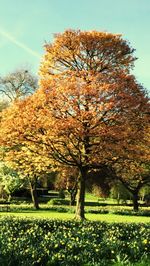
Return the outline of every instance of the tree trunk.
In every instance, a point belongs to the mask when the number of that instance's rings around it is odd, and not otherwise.
[[[35,209],[39,209],[38,197],[37,194],[36,185],[31,183],[30,182],[31,195],[33,204]]]
[[[117,197],[117,203],[119,206],[120,202],[120,194],[118,192]]]
[[[77,199],[76,212],[75,217],[77,220],[81,220],[85,219],[84,207],[85,193],[85,186],[86,174],[86,170],[81,170],[81,174],[79,180],[78,188]]]
[[[75,206],[76,202],[76,197],[78,189],[77,188],[77,181],[75,185],[73,186],[75,187],[69,188],[68,187],[68,191],[70,195],[70,206]]]
[[[137,212],[139,210],[138,197],[138,193],[133,193],[133,210]]]
[[[75,188],[74,190],[70,191],[70,206],[75,206],[75,202],[77,191]]]
[[[11,200],[11,194],[9,194],[8,198],[8,202],[12,201]]]

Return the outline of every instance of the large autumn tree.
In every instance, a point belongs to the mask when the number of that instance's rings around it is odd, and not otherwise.
[[[142,139],[142,130],[139,130],[136,137],[134,128],[147,118],[146,112],[148,104],[148,100],[143,89],[129,73],[135,59],[133,55],[134,50],[130,46],[128,42],[122,39],[120,35],[103,32],[92,31],[87,32],[68,30],[61,34],[57,34],[52,44],[45,44],[45,55],[41,64],[40,73],[40,88],[34,95],[24,101],[16,103],[9,109],[4,112],[2,119],[1,142],[6,145],[13,147],[21,143],[28,148],[32,142],[40,149],[44,149],[45,153],[55,162],[72,167],[78,168],[80,174],[78,178],[78,192],[76,214],[76,219],[84,219],[85,182],[90,171],[109,165],[117,156],[124,156],[124,150],[128,150],[128,140]]]

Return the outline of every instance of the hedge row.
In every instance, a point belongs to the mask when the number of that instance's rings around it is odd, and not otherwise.
[[[85,213],[102,214],[108,214],[106,213],[121,215],[145,216],[150,217],[150,208],[148,208],[144,210],[140,210],[137,212],[134,211],[130,209],[126,209],[125,207],[122,207],[122,209],[113,208],[113,207],[109,209],[110,208],[100,207],[88,207],[90,208],[85,208]],[[40,204],[41,210],[45,210],[54,211],[62,213],[75,213],[75,207],[71,206],[62,206],[46,204]],[[22,204],[18,205],[12,204],[10,206],[10,210],[13,211],[14,211],[22,212],[22,210],[31,210],[35,211],[34,206],[33,208],[32,204]]]

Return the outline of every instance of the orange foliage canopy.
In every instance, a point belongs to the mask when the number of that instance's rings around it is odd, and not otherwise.
[[[148,101],[141,86],[137,84],[133,76],[127,74],[135,59],[132,55],[133,51],[126,41],[122,40],[120,35],[114,35],[109,33],[90,31],[92,32],[70,31],[57,35],[54,44],[47,44],[45,57],[41,66],[41,88],[31,97],[24,101],[16,103],[5,112],[2,122],[1,138],[3,139],[3,143],[10,146],[19,144],[31,147],[31,143],[38,144],[39,149],[43,149],[48,155],[53,157],[59,161],[70,165],[94,167],[94,164],[104,163],[119,155],[126,156],[123,154],[127,148],[133,150],[134,139],[141,139],[144,122],[147,116]]]
[[[48,88],[42,88],[38,90],[36,94],[24,101],[16,103],[11,107],[4,111],[3,115],[1,131],[1,140],[5,146],[11,146],[20,144],[24,146],[29,146],[32,151],[32,144],[37,145],[39,150],[43,150],[47,156],[53,158],[59,162],[74,166],[85,166],[91,168],[99,164],[104,164],[110,161],[114,158],[120,156],[124,158],[129,156],[129,151],[135,152],[135,145],[138,145],[137,140],[142,140],[144,136],[143,127],[147,125],[147,115],[146,111],[148,107],[148,102],[141,90],[141,86],[137,85],[133,77],[128,75],[126,76],[121,74],[121,76],[116,78],[112,84],[101,80],[100,84],[93,81],[88,86],[84,83],[80,84],[80,91],[77,84],[67,80],[59,83],[56,88],[56,80],[50,82]]]
[[[133,67],[133,63],[136,58],[132,56],[134,49],[130,47],[128,42],[122,39],[120,34],[113,34],[105,32],[89,31],[71,30],[67,30],[61,34],[55,34],[54,44],[46,44],[45,47],[46,53],[44,57],[43,61],[41,65],[41,72],[44,79],[51,75],[62,74],[62,76],[72,74],[77,77],[84,78],[83,74],[88,75],[96,75],[99,73],[105,73],[109,74],[115,71],[125,70],[124,71],[128,72],[131,67]]]
[[[61,34],[56,35],[54,43],[45,45],[46,52],[41,64],[40,73],[41,77],[39,90],[32,96],[21,102],[17,102],[4,112],[1,124],[0,140],[3,145],[16,147],[20,145],[31,148],[31,144],[38,146],[38,149],[45,152],[46,156],[60,163],[78,167],[82,176],[82,180],[85,180],[88,171],[101,165],[108,164],[117,158],[127,158],[135,156],[144,156],[143,151],[136,152],[139,148],[138,142],[144,140],[143,128],[146,128],[148,124],[149,103],[144,90],[129,73],[135,59],[132,54],[134,50],[120,36],[109,33],[92,31],[86,32],[69,30]]]

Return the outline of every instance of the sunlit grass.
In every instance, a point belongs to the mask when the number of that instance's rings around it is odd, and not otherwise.
[[[47,211],[37,210],[39,211],[32,211],[14,212],[0,212],[0,217],[9,216],[23,217],[32,218],[32,217],[35,218],[57,219],[66,220],[70,219],[70,220],[74,219],[75,215],[74,213],[63,213]],[[86,213],[86,219],[93,221],[103,221],[112,223],[113,222],[119,222],[128,223],[132,222],[137,223],[150,223],[150,217],[136,216],[126,216],[111,214],[92,214],[88,213],[87,215]]]

